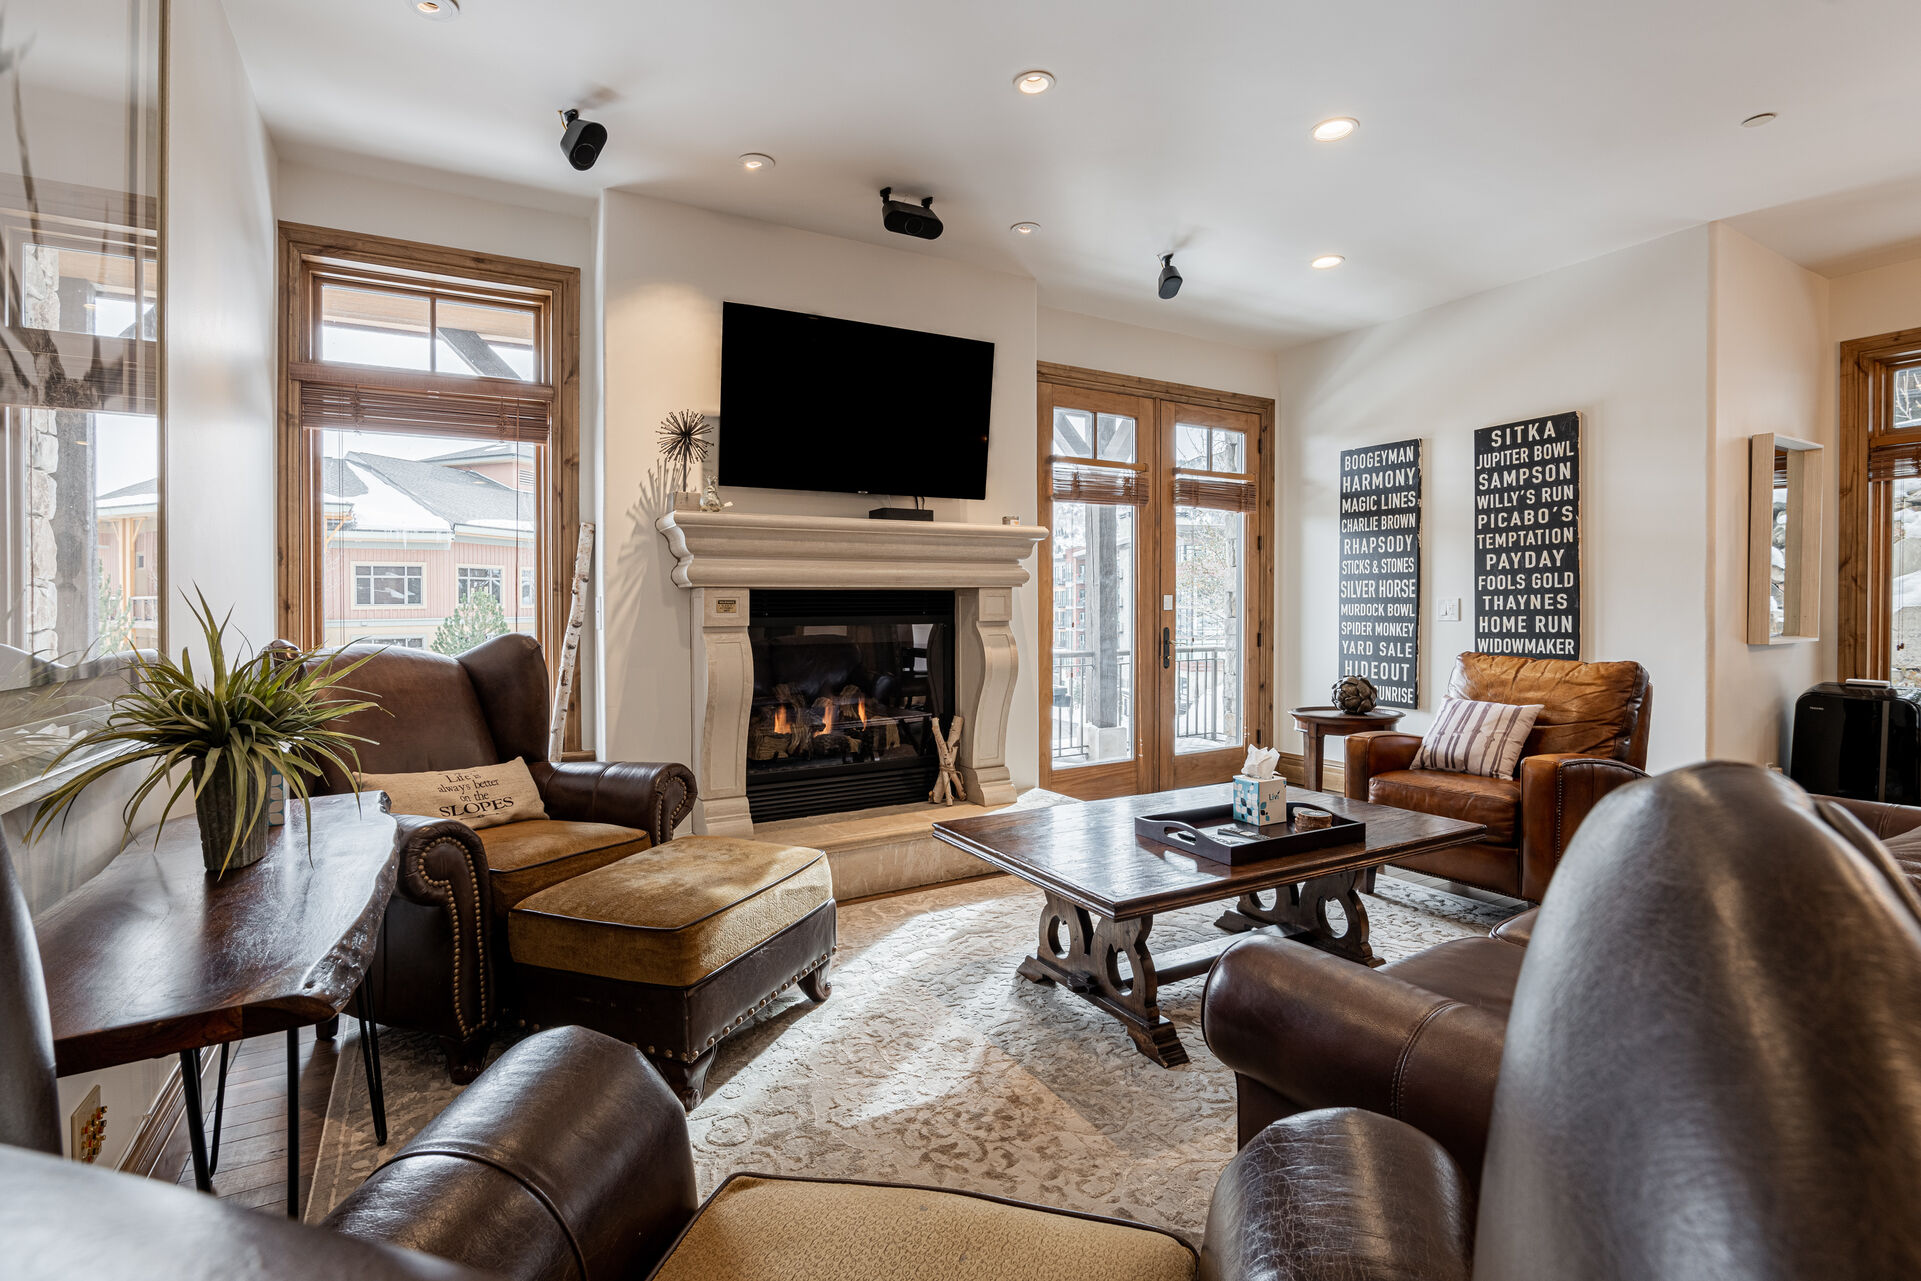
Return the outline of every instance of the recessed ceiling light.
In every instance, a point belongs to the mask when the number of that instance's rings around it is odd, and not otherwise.
[[[1023,221],[1011,225],[1010,230],[1015,233],[1022,235],[1032,235],[1040,230],[1040,224],[1029,221]]]
[[[1344,256],[1339,254],[1323,254],[1312,259],[1310,265],[1316,270],[1327,270],[1341,265],[1345,260]]]
[[[1321,121],[1312,129],[1312,136],[1316,141],[1331,142],[1344,139],[1353,133],[1358,126],[1358,121],[1349,117],[1336,117]]]
[[[1773,112],[1762,112],[1740,121],[1742,128],[1755,128],[1771,123],[1777,118],[1777,114]]]
[[[1035,69],[1022,72],[1015,77],[1013,82],[1018,91],[1026,95],[1037,95],[1045,92],[1055,84],[1055,78],[1051,72]]]
[[[424,18],[431,21],[450,21],[459,15],[459,0],[416,0],[414,7],[417,13]]]
[[[776,162],[772,156],[762,153],[744,153],[738,159],[743,169],[749,172],[758,172],[773,168]]]

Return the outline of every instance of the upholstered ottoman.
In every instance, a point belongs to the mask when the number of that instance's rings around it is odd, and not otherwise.
[[[827,857],[817,849],[698,834],[637,852],[527,896],[508,913],[508,946],[513,959],[511,1005],[523,1019],[538,1025],[581,1024],[639,1046],[663,1073],[689,1111],[698,1103],[717,1042],[796,981],[814,1002],[826,1000],[836,936],[836,907]]]

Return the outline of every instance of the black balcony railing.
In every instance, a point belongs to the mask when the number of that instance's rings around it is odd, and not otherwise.
[[[1236,744],[1241,741],[1240,682],[1236,649],[1224,646],[1178,646],[1174,660],[1177,739]],[[1096,654],[1083,650],[1054,652],[1052,711],[1052,759],[1059,765],[1089,760],[1086,728],[1094,697]],[[1124,651],[1119,657],[1119,698],[1121,723],[1132,726],[1132,655]]]
[[[1237,743],[1242,739],[1239,714],[1240,682],[1235,649],[1223,646],[1211,647],[1177,647],[1174,659],[1177,740],[1201,740],[1224,743]]]

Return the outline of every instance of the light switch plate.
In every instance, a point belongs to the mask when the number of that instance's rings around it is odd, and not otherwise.
[[[1445,598],[1440,601],[1438,620],[1448,622],[1460,622],[1462,617],[1462,600],[1458,598]]]

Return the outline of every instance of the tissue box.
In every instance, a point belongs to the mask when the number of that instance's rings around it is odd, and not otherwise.
[[[1232,781],[1233,816],[1236,822],[1261,826],[1286,822],[1286,782],[1283,778],[1257,779],[1244,774],[1237,774]]]

